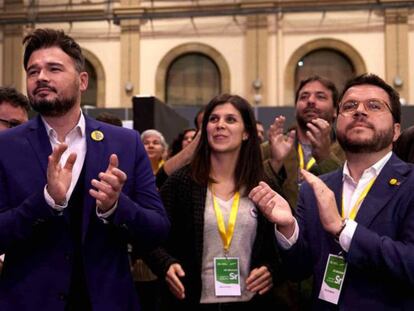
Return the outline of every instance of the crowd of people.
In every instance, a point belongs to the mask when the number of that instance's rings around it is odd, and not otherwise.
[[[4,259],[0,279],[0,310],[137,310],[150,311],[173,310],[339,310],[412,310],[414,306],[414,166],[413,127],[401,132],[401,111],[399,93],[375,74],[364,74],[349,80],[340,94],[332,82],[322,77],[312,76],[300,82],[295,95],[295,125],[287,125],[285,116],[275,116],[266,141],[264,125],[256,120],[249,101],[235,94],[217,94],[195,117],[195,128],[184,129],[169,147],[162,133],[153,128],[140,133],[122,127],[122,121],[106,114],[93,119],[81,112],[81,93],[87,89],[88,79],[80,46],[64,32],[50,29],[36,29],[25,37],[24,68],[26,72],[27,97],[12,88],[0,86],[0,251]],[[28,114],[30,108],[39,114],[29,121]]]

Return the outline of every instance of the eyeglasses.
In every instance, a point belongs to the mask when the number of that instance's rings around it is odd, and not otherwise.
[[[367,100],[362,101],[354,100],[349,100],[339,105],[339,113],[343,115],[348,116],[352,115],[357,111],[360,104],[362,103],[366,112],[371,113],[380,114],[378,113],[383,113],[389,110],[392,114],[392,111],[390,107],[385,101],[378,99],[369,99]]]
[[[22,122],[17,120],[10,120],[0,119],[0,122],[4,124],[6,127],[11,128],[15,127],[21,124],[22,124]]]

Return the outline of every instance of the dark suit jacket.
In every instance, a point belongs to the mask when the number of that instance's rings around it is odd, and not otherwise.
[[[362,204],[355,220],[358,224],[350,246],[349,252],[344,254],[348,266],[339,302],[339,310],[414,310],[414,166],[402,162],[394,154],[384,167]],[[298,242],[288,251],[283,252],[284,260],[289,266],[289,271],[292,277],[299,279],[309,276],[313,271],[314,277],[314,310],[336,310],[336,306],[318,299],[327,259],[329,254],[337,254],[342,250],[332,236],[325,232],[320,223],[316,202],[313,191],[308,184],[304,184],[301,189],[299,202],[297,210],[297,218],[300,229]],[[342,189],[342,170],[339,170],[321,177],[335,194],[338,209],[341,205]],[[389,184],[392,178],[397,179],[398,185]]]
[[[161,195],[168,214],[171,221],[171,233],[165,248],[160,248],[153,252],[147,261],[151,268],[161,279],[165,280],[165,274],[171,264],[179,262],[186,274],[183,280],[186,293],[186,299],[185,303],[195,306],[199,304],[201,293],[201,274],[203,243],[204,213],[207,188],[199,185],[192,180],[188,165],[173,174],[169,177],[161,189]],[[265,219],[263,215],[259,213],[257,230],[251,258],[251,269],[265,265],[269,267],[272,272],[281,278],[276,270],[278,257],[276,251],[274,236],[274,226]],[[178,302],[179,301],[171,297],[172,301]]]
[[[85,172],[85,181],[82,229],[82,250],[86,281],[93,310],[139,310],[138,300],[133,285],[128,259],[127,244],[132,243],[145,250],[155,247],[166,238],[169,227],[169,223],[155,186],[152,171],[144,149],[137,132],[108,125],[86,117],[86,129],[87,151],[84,164]],[[42,121],[38,117],[23,125],[4,132],[0,136],[0,251],[6,254],[4,266],[0,282],[0,310],[64,310],[65,300],[69,289],[74,247],[69,228],[69,213],[66,209],[60,217],[44,200],[43,190],[47,182],[46,175],[48,156],[52,152],[50,143]],[[98,178],[99,172],[105,171],[108,165],[109,157],[112,153],[117,154],[120,162],[119,166],[128,176],[119,199],[117,209],[110,218],[109,224],[104,224],[96,215],[96,201],[87,193],[91,186],[91,179]],[[90,133],[95,130],[100,130],[104,135],[103,141],[93,141]]]

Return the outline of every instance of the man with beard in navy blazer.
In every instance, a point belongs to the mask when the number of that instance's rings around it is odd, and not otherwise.
[[[376,75],[363,75],[348,82],[340,98],[337,123],[337,138],[346,154],[346,161],[343,168],[319,178],[306,171],[301,172],[306,182],[301,188],[296,217],[293,217],[288,203],[263,182],[249,194],[269,219],[276,224],[275,234],[283,252],[284,261],[292,278],[299,279],[314,274],[313,310],[414,310],[414,167],[402,161],[392,153],[392,144],[399,137],[401,113],[398,93]]]
[[[5,253],[5,262],[0,281],[0,310],[140,310],[130,271],[128,256],[128,244],[133,244],[139,250],[146,251],[158,246],[168,235],[169,223],[156,189],[154,179],[148,159],[137,132],[105,124],[84,116],[80,110],[81,92],[86,90],[89,78],[84,70],[84,60],[80,47],[73,39],[62,32],[48,29],[37,29],[25,38],[24,66],[27,76],[27,91],[31,105],[40,115],[21,126],[11,129],[0,136],[0,252]]]

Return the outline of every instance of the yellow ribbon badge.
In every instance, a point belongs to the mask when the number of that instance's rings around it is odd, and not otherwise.
[[[91,137],[93,140],[98,142],[103,140],[104,139],[104,135],[101,131],[97,130],[96,130],[91,133]]]
[[[389,180],[389,184],[392,186],[396,186],[400,185],[400,183],[397,179],[393,178]]]

